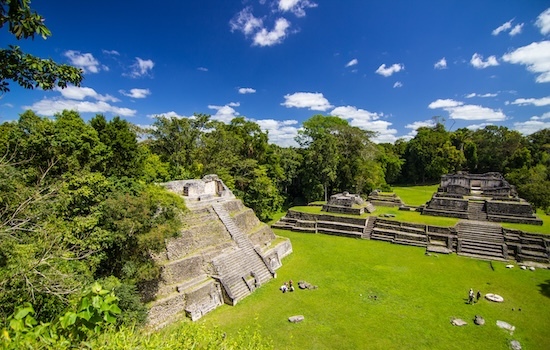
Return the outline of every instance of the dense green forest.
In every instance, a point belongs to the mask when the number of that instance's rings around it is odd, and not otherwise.
[[[550,206],[550,129],[542,130],[526,137],[505,127],[490,126],[474,131],[463,129],[448,132],[443,124],[420,128],[414,138],[390,144],[376,144],[371,141],[373,134],[353,126],[339,117],[315,115],[305,122],[297,137],[299,148],[284,148],[268,143],[268,135],[254,122],[239,116],[227,124],[211,119],[208,115],[198,114],[191,118],[172,118],[157,116],[151,128],[141,129],[118,117],[108,120],[100,114],[86,122],[76,111],[65,111],[50,119],[26,110],[17,121],[0,124],[0,219],[0,318],[13,322],[17,306],[27,305],[18,312],[40,322],[60,322],[68,311],[79,316],[84,291],[89,294],[92,283],[99,283],[105,290],[114,291],[116,298],[107,300],[105,309],[114,311],[99,319],[117,325],[141,324],[147,315],[139,293],[140,286],[157,277],[160,272],[148,253],[163,248],[164,239],[176,234],[181,226],[181,213],[186,208],[181,198],[166,191],[155,183],[179,179],[198,178],[215,172],[264,221],[291,204],[325,199],[327,195],[344,190],[364,194],[376,188],[387,189],[394,183],[426,183],[438,181],[441,175],[463,170],[478,173],[493,171],[501,172],[518,190],[519,194],[540,208],[548,210]]]

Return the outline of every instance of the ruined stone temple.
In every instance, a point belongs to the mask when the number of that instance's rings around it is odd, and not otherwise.
[[[332,195],[327,203],[322,206],[322,211],[340,213],[350,214],[355,215],[362,215],[365,211],[372,212],[375,210],[374,206],[370,203],[363,200],[359,195],[355,194],[351,194],[347,192],[343,192],[338,194]]]
[[[183,196],[188,210],[184,215],[184,228],[178,236],[167,240],[165,250],[153,257],[162,266],[160,279],[146,291],[151,302],[148,322],[151,327],[161,327],[173,321],[178,317],[185,315],[195,320],[224,303],[234,305],[274,277],[283,257],[293,252],[290,241],[276,236],[268,226],[260,222],[252,210],[243,205],[216,175],[207,175],[203,179],[174,181],[162,184],[167,189]]]
[[[442,176],[438,190],[424,208],[422,213],[427,215],[455,217],[465,219],[484,221],[521,223],[542,225],[542,221],[536,216],[533,206],[523,199],[519,198],[513,186],[508,183],[500,173],[471,174],[458,172],[460,173]]]

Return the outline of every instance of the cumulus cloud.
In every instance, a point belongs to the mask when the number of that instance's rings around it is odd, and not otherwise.
[[[188,118],[192,118],[187,116],[181,115],[179,114],[174,111],[170,111],[170,112],[159,113],[151,114],[147,115],[148,118],[154,118],[158,116],[163,116],[167,118],[174,118],[179,119]]]
[[[354,59],[356,58],[353,59],[347,63],[345,67],[350,67],[358,64],[358,59]]]
[[[119,90],[119,91],[122,95],[137,99],[145,98],[151,94],[150,90],[149,89],[145,89],[133,88],[128,92],[124,90]]]
[[[412,139],[417,134],[417,130],[422,127],[431,127],[435,126],[435,122],[432,120],[427,120],[423,121],[416,121],[412,123],[405,125],[405,128],[412,130],[403,138],[408,139]]]
[[[268,138],[270,143],[276,144],[282,147],[298,146],[297,142],[294,140],[298,133],[298,122],[295,120],[286,120],[282,121],[271,119],[265,119],[261,120],[254,120],[260,127],[264,131],[268,131]]]
[[[550,128],[550,112],[548,112],[539,117],[537,116],[532,117],[528,120],[524,122],[514,122],[514,129],[525,135],[529,135],[540,130]]]
[[[287,35],[287,31],[290,26],[290,22],[284,18],[280,18],[276,20],[273,30],[269,31],[265,28],[263,28],[254,35],[253,41],[253,45],[262,46],[272,46],[281,43]]]
[[[521,47],[502,56],[503,60],[508,63],[525,65],[528,71],[539,75],[535,78],[537,83],[545,83],[550,82],[550,41],[542,41],[540,42],[534,42],[526,46]]]
[[[509,33],[510,36],[514,36],[521,33],[523,28],[524,23],[520,23],[522,24],[517,24]]]
[[[448,112],[451,119],[468,120],[502,121],[508,118],[506,116],[501,110],[497,110],[477,105],[465,105],[463,102],[450,99],[439,99],[429,104],[428,108],[433,109],[442,109]]]
[[[394,83],[393,88],[399,88],[403,86],[403,83],[399,81],[398,81]]]
[[[294,107],[297,108],[308,108],[309,110],[324,111],[334,106],[332,106],[329,102],[323,95],[322,93],[298,92],[291,94],[284,95],[285,101],[280,104],[288,108]]]
[[[242,87],[238,89],[239,94],[252,94],[256,92],[256,90],[252,88],[246,88]]]
[[[87,87],[66,86],[68,87],[62,89],[58,87],[54,88],[55,91],[60,92],[63,97],[67,99],[78,100],[83,100],[89,97],[99,101],[114,102],[119,102],[120,100],[110,95],[102,95],[97,93],[94,89]]]
[[[468,129],[473,131],[485,128],[486,126],[493,125],[492,123],[483,123],[479,124],[473,124],[465,127]]]
[[[72,65],[80,68],[86,73],[97,73],[101,70],[107,70],[109,69],[105,66],[100,65],[99,61],[90,53],[82,53],[79,51],[69,50],[63,53],[69,60]]]
[[[439,61],[434,64],[434,68],[437,69],[446,69],[447,67],[447,62],[444,56],[443,58],[439,60]]]
[[[253,33],[257,30],[263,28],[263,23],[262,19],[255,17],[252,13],[252,7],[246,7],[235,15],[231,20],[229,24],[232,32],[238,30],[236,31],[241,31],[244,35],[249,35]]]
[[[550,8],[549,8],[544,11],[538,16],[536,21],[535,24],[540,30],[541,34],[545,35],[550,34]]]
[[[208,108],[216,111],[216,113],[210,117],[214,120],[217,120],[225,123],[229,123],[235,117],[239,116],[239,113],[232,107],[238,107],[240,104],[236,102],[231,102],[223,106],[212,105],[208,105]]]
[[[397,140],[396,133],[397,135],[397,130],[389,127],[393,124],[380,118],[384,115],[372,112],[352,106],[340,106],[333,109],[330,114],[350,121],[350,125],[366,130],[375,132],[376,136],[372,138],[372,141],[378,143],[385,143],[387,142],[392,143]]]
[[[501,33],[502,32],[509,30],[512,26],[513,19],[507,22],[506,22],[498,27],[492,31],[492,35],[495,36]]]
[[[29,106],[24,106],[23,109],[30,109],[41,115],[52,116],[65,110],[75,110],[81,113],[111,113],[115,115],[130,117],[135,115],[136,111],[132,109],[119,107],[111,105],[104,101],[85,101],[62,99],[48,99],[46,98]]]
[[[459,106],[463,104],[462,102],[457,101],[450,99],[439,99],[429,104],[428,108],[432,109],[447,108],[451,108]]]
[[[385,64],[383,64],[374,72],[381,75],[385,77],[388,77],[400,71],[405,69],[404,65],[400,63],[398,64],[394,64],[387,68]]]
[[[533,98],[521,98],[514,100],[511,104],[524,106],[525,105],[533,105],[538,107],[550,105],[550,96],[546,97],[544,97],[539,99]]]
[[[291,12],[298,17],[303,17],[306,15],[305,10],[307,8],[313,8],[317,7],[317,4],[311,1],[307,0],[278,0],[278,9],[283,12]]]
[[[132,65],[130,67],[131,71],[128,75],[133,78],[143,77],[141,76],[149,75],[155,64],[152,60],[145,60],[138,57],[136,57],[136,62]]]
[[[496,56],[489,56],[484,62],[483,57],[483,56],[477,53],[474,53],[470,61],[470,63],[474,68],[479,69],[484,69],[491,66],[498,66],[499,64],[497,59]]]

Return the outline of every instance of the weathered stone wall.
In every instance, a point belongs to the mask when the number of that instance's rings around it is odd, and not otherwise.
[[[172,284],[187,280],[192,279],[201,275],[205,273],[202,268],[203,264],[205,263],[202,257],[200,256],[194,256],[180,260],[167,264],[163,266],[161,271],[162,280],[167,284]]]
[[[508,202],[488,200],[486,205],[488,215],[502,215],[519,216],[532,217],[534,212],[532,206],[526,202],[522,203],[514,202]]]
[[[429,209],[440,209],[458,211],[467,211],[468,207],[468,200],[462,199],[453,198],[445,197],[436,197],[431,199],[428,206]]]
[[[252,209],[245,209],[245,210],[235,213],[232,217],[235,223],[240,230],[246,233],[250,232],[258,227],[261,223],[257,217]]]
[[[266,225],[262,225],[261,228],[249,234],[249,237],[253,244],[253,245],[258,246],[262,248],[266,246],[269,246],[272,240],[276,238],[276,237],[272,230]]]

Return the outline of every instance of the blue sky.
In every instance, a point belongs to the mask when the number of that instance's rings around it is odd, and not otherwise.
[[[269,133],[270,141],[283,146],[295,145],[294,138],[303,121],[316,114],[334,115],[347,119],[351,125],[378,132],[375,142],[393,142],[400,137],[411,138],[418,126],[431,125],[438,115],[450,131],[461,127],[478,128],[489,124],[506,126],[527,134],[550,126],[550,6],[547,0],[422,0],[418,1],[316,0],[279,0],[123,1],[33,0],[31,6],[44,16],[53,37],[18,42],[4,30],[0,34],[1,45],[16,44],[31,53],[81,67],[86,72],[82,86],[53,91],[25,90],[10,82],[11,91],[0,98],[0,122],[16,119],[28,107],[43,116],[51,116],[64,109],[77,109],[86,120],[101,112],[108,118],[118,115],[140,126],[151,125],[154,115],[189,117],[196,113],[212,114],[212,118],[226,122],[238,115],[255,121]]]

